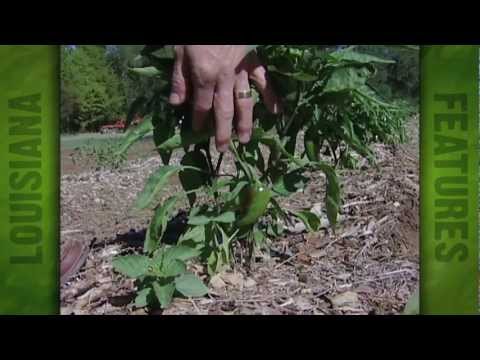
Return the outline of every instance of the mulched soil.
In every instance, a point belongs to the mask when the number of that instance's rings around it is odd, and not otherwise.
[[[297,224],[285,237],[274,242],[270,253],[259,254],[252,270],[248,272],[238,265],[233,271],[220,274],[210,280],[210,295],[202,299],[190,300],[176,299],[169,309],[152,314],[288,314],[399,314],[418,285],[418,210],[419,202],[418,155],[418,118],[413,118],[409,127],[410,140],[408,144],[396,146],[374,145],[378,166],[362,163],[357,170],[341,170],[344,199],[341,221],[335,234],[327,227],[309,235]],[[85,242],[91,247],[86,263],[77,275],[62,287],[61,301],[63,314],[148,314],[144,309],[135,309],[130,303],[135,289],[133,282],[112,271],[111,260],[117,255],[132,252],[136,241],[141,243],[142,232],[147,226],[152,212],[146,211],[133,213],[130,208],[149,175],[161,164],[157,156],[144,159],[130,160],[125,167],[117,171],[93,169],[83,172],[64,173],[62,177],[61,199],[62,215],[62,246],[71,241]],[[321,212],[324,194],[324,175],[316,173],[311,175],[313,181],[303,193],[299,193],[281,205],[290,210],[308,208]],[[205,272],[200,265],[191,264],[192,270],[201,275]],[[172,183],[165,193],[179,190],[178,183]],[[225,172],[233,165],[226,158]]]

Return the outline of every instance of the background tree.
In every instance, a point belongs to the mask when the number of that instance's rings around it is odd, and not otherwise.
[[[419,55],[418,51],[413,51],[400,46],[366,45],[360,45],[356,47],[357,51],[377,56],[383,58],[395,61],[395,63],[389,64],[379,67],[376,76],[371,80],[371,84],[380,91],[384,98],[389,99],[400,98],[409,102],[416,106],[418,104],[420,79],[419,60]]]
[[[111,122],[116,117],[124,114],[127,104],[124,86],[121,79],[115,71],[113,66],[107,55],[109,47],[92,45],[62,46],[61,87],[62,95],[61,108],[62,132],[74,132],[97,131],[101,125]]]

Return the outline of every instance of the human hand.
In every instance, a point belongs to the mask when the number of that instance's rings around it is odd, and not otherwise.
[[[254,102],[251,96],[250,79],[255,83],[269,111],[277,114],[280,110],[280,104],[267,77],[266,69],[261,65],[255,54],[248,54],[248,47],[244,45],[176,45],[175,49],[176,57],[173,74],[170,101],[171,105],[179,105],[191,100],[193,107],[193,131],[200,131],[205,128],[207,119],[213,109],[215,116],[215,133],[217,150],[221,152],[227,152],[229,145],[235,120],[235,127],[241,144],[250,142],[253,125],[253,112]]]

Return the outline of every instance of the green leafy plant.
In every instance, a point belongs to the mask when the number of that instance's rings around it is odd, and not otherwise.
[[[126,160],[126,153],[122,152],[121,148],[123,145],[123,141],[119,139],[112,139],[99,140],[99,142],[90,141],[76,148],[71,156],[73,163],[81,162],[86,163],[93,162],[93,165],[102,169],[118,169],[122,167]]]
[[[133,255],[115,258],[113,262],[113,267],[119,272],[131,278],[137,279],[138,285],[141,289],[137,294],[135,301],[136,307],[144,307],[148,305],[154,305],[158,303],[161,307],[167,307],[170,303],[175,293],[188,297],[195,297],[202,296],[208,293],[208,289],[198,277],[192,273],[187,272],[185,261],[198,256],[197,251],[188,247],[182,246],[177,247],[161,248],[154,252],[152,257],[137,255]]]
[[[235,161],[235,170],[233,174],[222,173],[223,156],[215,154],[210,147],[211,130],[201,134],[192,132],[191,112],[188,107],[172,108],[167,102],[173,57],[172,50],[168,48],[147,47],[142,53],[144,67],[132,69],[132,73],[157,79],[158,89],[152,98],[140,101],[147,117],[141,127],[128,132],[120,152],[125,153],[132,144],[153,130],[155,146],[164,164],[151,177],[137,199],[136,207],[140,209],[155,207],[155,212],[147,232],[143,256],[114,259],[114,267],[123,274],[139,279],[139,298],[136,305],[158,304],[162,307],[168,306],[175,292],[188,296],[203,295],[206,291],[192,275],[186,275],[185,261],[194,259],[205,265],[210,276],[233,265],[236,250],[240,253],[241,265],[250,266],[256,252],[284,233],[284,224],[292,223],[293,219],[303,222],[309,231],[317,231],[321,223],[320,217],[307,209],[298,212],[287,210],[280,205],[283,200],[304,189],[310,182],[309,172],[322,171],[326,179],[324,214],[335,229],[341,207],[341,186],[335,167],[351,163],[357,155],[375,162],[369,144],[379,141],[392,143],[403,140],[405,111],[401,105],[385,102],[367,82],[375,73],[377,67],[391,62],[376,57],[356,52],[349,48],[341,50],[312,46],[259,46],[255,50],[267,66],[277,91],[284,101],[282,115],[271,115],[259,100],[255,109],[255,125],[251,142],[242,146],[234,136],[229,147]],[[164,236],[177,204],[184,197],[189,201],[188,223],[173,246],[167,245]],[[159,205],[157,199],[163,187],[171,177],[178,176],[184,191],[169,198]],[[189,256],[164,263],[165,253],[185,251]],[[168,165],[175,150],[184,153],[180,166]],[[135,271],[124,263],[136,262]],[[155,270],[148,273],[149,265]]]

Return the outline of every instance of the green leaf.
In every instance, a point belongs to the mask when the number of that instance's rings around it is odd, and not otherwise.
[[[288,152],[285,148],[281,143],[279,139],[273,135],[267,134],[264,134],[255,136],[260,136],[259,141],[265,145],[269,147],[271,152],[277,152],[283,155],[293,163],[299,167],[304,167],[307,163],[309,163],[297,158]]]
[[[117,155],[121,155],[126,153],[134,143],[140,140],[153,131],[152,118],[151,116],[147,116],[137,127],[131,128],[127,131],[124,137],[120,146],[116,153]]]
[[[209,178],[208,173],[209,169],[209,165],[206,156],[200,150],[196,150],[185,154],[181,162],[182,165],[187,166],[191,166],[205,171],[200,173],[197,171],[187,168],[179,172],[179,178],[183,188],[186,192],[198,189],[208,183]],[[196,193],[190,193],[187,195],[191,206],[193,206],[196,200]]]
[[[209,275],[212,276],[218,273],[220,269],[221,265],[221,262],[219,258],[219,254],[217,252],[213,251],[212,251],[208,257],[207,262],[207,270]]]
[[[175,136],[175,121],[171,117],[176,115],[171,111],[167,109],[164,103],[160,102],[155,108],[152,121],[154,126],[153,133],[153,140],[159,154],[163,161],[164,165],[168,165],[173,151],[172,149],[162,149],[162,145],[167,142],[171,138]]]
[[[268,71],[272,73],[277,73],[295,80],[302,82],[312,82],[317,80],[318,76],[304,72],[286,72],[282,71],[275,66],[273,65],[269,65],[268,67]]]
[[[137,292],[137,295],[135,301],[135,307],[137,308],[141,308],[145,307],[150,304],[150,298],[152,294],[152,290],[150,287],[141,290]]]
[[[130,68],[129,71],[133,73],[137,74],[141,76],[152,78],[152,77],[156,77],[162,74],[162,72],[155,67],[151,66],[150,67],[138,68]]]
[[[309,232],[313,232],[318,231],[320,226],[321,222],[320,218],[315,214],[309,211],[303,211],[294,213],[292,214],[299,219],[304,223],[306,227]]]
[[[171,259],[176,260],[187,261],[196,257],[200,255],[199,251],[193,248],[187,246],[177,245],[179,246],[174,246],[167,249],[164,254],[164,262],[166,258],[167,259]]]
[[[144,188],[138,197],[135,204],[135,208],[140,209],[144,209],[148,207],[154,199],[157,194],[163,189],[169,180],[171,176],[181,171],[186,167],[180,166],[172,166],[168,165],[160,168],[148,179],[146,184]]]
[[[130,255],[128,256],[124,256],[113,259],[112,264],[114,270],[118,272],[131,278],[138,278],[147,274],[147,270],[150,263],[150,259],[148,257],[139,255]]]
[[[337,61],[345,62],[349,62],[357,64],[370,64],[375,63],[386,64],[390,64],[395,63],[395,61],[383,59],[374,56],[353,51],[349,50],[342,50],[331,53],[329,56]]]
[[[244,188],[250,183],[246,181],[239,181],[235,186],[233,190],[227,193],[226,200],[226,202],[230,202],[236,200],[239,195]]]
[[[183,147],[188,147],[192,145],[196,145],[204,142],[209,140],[212,134],[208,133],[200,133],[188,132],[185,134],[177,134],[171,137],[163,143],[156,145],[158,151],[171,151],[179,149]]]
[[[222,240],[220,248],[222,253],[223,264],[228,265],[230,265],[231,261],[231,244],[233,240],[237,235],[239,231],[238,229],[234,234],[230,235],[232,236],[227,235],[221,226],[217,226],[217,229],[220,233]]]
[[[189,217],[188,225],[198,226],[201,226],[209,224],[212,220],[214,218],[203,215],[199,215],[197,216],[193,216]]]
[[[340,182],[334,169],[329,165],[322,162],[313,162],[309,164],[325,173],[327,182],[326,187],[326,196],[325,200],[327,215],[330,225],[334,228],[336,226],[341,205],[341,189]]]
[[[159,244],[167,228],[168,222],[171,215],[174,209],[175,204],[178,200],[178,196],[173,196],[165,201],[165,203],[157,208],[147,231],[144,246],[144,251],[148,253],[155,251]]]
[[[172,277],[172,278],[185,273],[186,271],[186,265],[183,261],[176,259],[164,259],[160,271],[163,275],[164,277],[168,278]]]
[[[198,226],[203,226],[213,222],[222,223],[231,223],[235,221],[235,213],[230,211],[228,211],[218,216],[211,216],[203,215],[193,216],[189,218],[189,222],[188,223],[189,225]]]
[[[235,213],[230,211],[228,212],[226,212],[214,218],[213,221],[219,223],[225,223],[227,224],[235,222]]]
[[[162,152],[171,152],[175,150],[180,149],[182,146],[181,135],[177,134],[158,144],[156,144],[157,151]]]
[[[193,297],[202,297],[208,293],[208,289],[198,277],[193,274],[185,274],[175,279],[175,284],[177,291],[186,297],[192,298]]]
[[[258,248],[260,248],[264,247],[267,239],[264,232],[259,230],[255,230],[253,234],[253,238],[255,243]]]
[[[304,144],[305,152],[309,161],[319,161],[320,159],[319,153],[321,148],[320,141],[320,135],[315,127],[311,126],[306,132],[304,138]]]
[[[188,230],[187,231],[181,238],[179,242],[179,243],[186,242],[190,240],[192,240],[196,243],[203,243],[205,238],[205,227],[203,226],[194,226],[194,227]]]
[[[175,285],[173,281],[166,281],[162,283],[160,282],[154,282],[153,285],[153,289],[156,296],[159,302],[161,307],[164,309],[168,307],[171,304],[173,296],[175,289]]]
[[[289,196],[290,194],[298,192],[299,190],[303,190],[308,183],[309,179],[303,175],[304,169],[298,169],[279,177],[275,183],[272,189],[274,192],[282,196]]]
[[[157,277],[168,278],[177,276],[186,273],[186,266],[185,262],[181,259],[182,255],[181,251],[176,249],[176,247],[168,247],[170,248],[163,247],[156,251],[152,260],[152,266]],[[182,254],[186,257],[188,257],[185,252]]]
[[[152,56],[153,56],[158,59],[172,59],[172,61],[175,57],[175,55],[174,50],[172,46],[166,46],[162,48],[154,51],[149,54]]]
[[[364,86],[368,78],[371,74],[370,70],[364,67],[360,68],[350,67],[342,67],[334,70],[326,84],[323,90],[324,93],[333,93],[338,92],[355,90]]]
[[[213,192],[217,192],[230,185],[233,183],[233,180],[229,178],[217,178],[212,180],[212,184],[210,187],[210,191]]]

